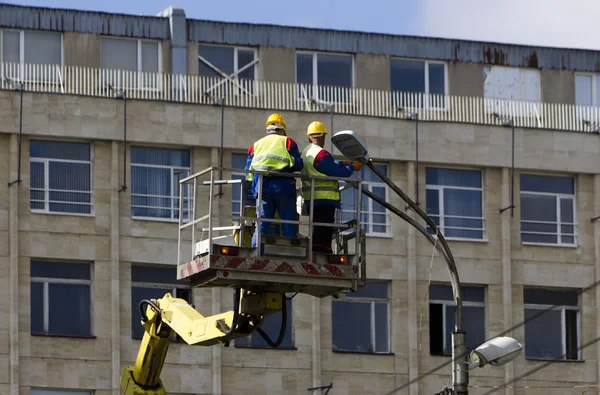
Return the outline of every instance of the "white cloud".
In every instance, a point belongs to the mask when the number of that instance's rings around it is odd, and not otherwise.
[[[419,3],[419,13],[418,35],[462,39],[532,45],[600,50],[600,41],[597,34],[600,17],[600,2],[595,0],[422,0]]]

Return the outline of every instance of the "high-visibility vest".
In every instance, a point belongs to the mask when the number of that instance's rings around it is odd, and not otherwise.
[[[340,199],[339,185],[337,181],[329,180],[314,180],[314,199],[324,199],[328,200],[339,201]],[[302,154],[302,158],[304,162],[304,166],[302,170],[302,174],[312,176],[327,176],[327,175],[318,171],[314,167],[314,160],[323,148],[315,144],[309,144],[304,150]],[[310,195],[312,180],[302,180],[302,195],[304,200],[312,200]]]
[[[294,159],[289,153],[287,149],[287,137],[276,134],[272,134],[264,137],[254,143],[254,152],[252,161],[249,169],[257,171],[280,171],[294,165]],[[247,180],[253,180],[254,174],[252,173],[248,173]]]

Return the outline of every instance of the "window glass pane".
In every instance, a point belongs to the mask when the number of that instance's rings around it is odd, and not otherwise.
[[[561,242],[567,244],[574,244],[575,242],[575,240],[573,236],[561,236]]]
[[[451,216],[482,217],[482,210],[481,191],[471,190],[461,190],[448,188],[444,188],[444,214]]]
[[[430,63],[428,66],[429,80],[429,93],[434,94],[445,94],[445,64]]]
[[[389,320],[388,315],[388,303],[375,303],[375,352],[389,352],[389,335],[388,324]]]
[[[143,338],[144,330],[141,323],[141,315],[139,305],[140,301],[144,299],[159,299],[165,296],[166,293],[171,293],[173,292],[172,288],[156,288],[132,286],[131,291],[131,302],[132,336],[134,338]]]
[[[234,153],[233,155],[232,153],[232,168],[239,169],[245,169],[248,157],[248,156],[249,155],[245,154]]]
[[[238,52],[238,61],[237,70],[238,70],[255,60],[255,50],[247,50],[239,49]],[[255,75],[255,64],[237,74],[239,78],[250,79],[254,79]]]
[[[158,165],[189,168],[190,164],[190,159],[189,150],[168,149],[164,148],[140,147],[131,147],[131,161],[135,164],[145,164]]]
[[[560,198],[560,203],[561,221],[564,222],[569,223],[573,223],[574,221],[574,210],[573,199],[568,199],[562,198],[561,200]]]
[[[555,305],[572,306],[578,306],[578,294],[576,291],[564,290],[551,290],[535,288],[524,289],[524,303],[527,304]]]
[[[450,169],[430,168],[426,168],[426,185],[435,185],[454,186],[474,188],[481,188],[482,186],[481,172],[477,170],[464,170]]]
[[[539,221],[556,222],[557,220],[556,204],[557,204],[555,196],[528,195],[522,192],[520,200],[521,200],[521,221]]]
[[[463,309],[463,322],[464,330],[468,333],[467,340],[467,347],[468,351],[473,350],[486,341],[485,336],[485,307],[477,307],[465,306]],[[451,334],[455,329],[455,307],[453,306],[446,306],[446,327],[445,329],[446,347],[443,354],[451,354],[451,349],[452,345]]]
[[[228,75],[234,74],[234,47],[202,45],[199,45],[199,55],[201,56],[222,72]],[[220,76],[216,71],[201,60],[199,60],[199,74],[206,76]]]
[[[522,233],[521,236],[522,242],[537,243],[543,243],[556,244],[558,240],[558,239],[557,235],[536,234],[532,234]]]
[[[85,161],[89,161],[91,158],[91,145],[87,143],[66,142],[54,141],[32,140],[30,143],[30,157],[54,159],[68,159]]]
[[[434,189],[427,189],[426,192],[426,211],[428,215],[438,215],[440,214],[439,205],[439,191]]]
[[[384,186],[374,186],[371,188],[371,192],[378,197],[385,201],[386,199],[386,187]],[[378,203],[373,201],[372,204],[372,211],[378,213],[384,213],[387,211],[386,210],[383,206]],[[369,203],[369,199],[363,196],[365,203]]]
[[[36,31],[24,31],[24,60],[26,63],[49,64],[61,64],[61,34],[59,33]]]
[[[142,55],[142,72],[159,72],[159,42],[143,41],[141,45]]]
[[[557,224],[530,223],[532,222],[522,222],[521,227],[521,232],[542,233],[551,233],[556,234],[557,230]]]
[[[525,353],[526,357],[543,358],[555,358],[561,356],[562,350],[561,317],[561,311],[548,311],[529,309],[525,309]]]
[[[445,329],[443,325],[443,312],[444,306],[440,304],[430,303],[429,306],[429,320],[430,328],[429,326],[430,336],[430,351],[431,355],[443,355],[444,349],[443,345],[444,333]]]
[[[332,335],[333,349],[338,351],[374,352],[371,342],[371,305],[368,303],[356,303],[332,301]]]
[[[32,259],[30,273],[31,277],[59,278],[62,279],[71,279],[90,280],[91,276],[91,265],[82,263],[51,262],[49,261],[33,261]]]
[[[576,98],[576,105],[586,105],[588,106],[593,105],[592,98],[592,75],[582,75],[578,74],[575,76]]]
[[[578,342],[577,318],[578,312],[571,310],[565,310],[565,320],[566,354],[566,358],[573,360],[579,359]]]
[[[108,38],[101,38],[101,57],[102,67],[110,69],[137,71],[138,69],[138,61],[137,40],[128,39]]]
[[[90,286],[78,284],[49,284],[49,326],[48,331],[53,334],[76,335],[91,335],[90,308]]]
[[[363,167],[360,172],[354,173],[353,178],[362,178],[366,182],[378,182],[382,183],[383,181],[370,169],[366,167]],[[383,164],[375,164],[376,168],[385,175],[387,176],[387,165]]]
[[[142,266],[132,265],[131,270],[131,282],[142,282],[166,284],[177,284],[184,285],[188,282],[177,280],[177,267],[173,265],[173,266],[158,267],[154,266]]]
[[[348,55],[317,54],[317,83],[320,85],[339,86],[352,87],[352,56]]]
[[[574,178],[568,177],[547,176],[541,175],[531,175],[524,174],[520,176],[521,191],[538,192],[557,193],[564,194],[574,194]]]
[[[414,92],[425,93],[425,62],[416,60],[394,59],[390,59],[391,88],[393,91]]]
[[[20,62],[20,34],[19,32],[3,30],[2,33],[2,62]]]
[[[39,282],[31,282],[30,311],[31,316],[30,329],[32,333],[43,333],[44,331],[43,306],[44,308],[43,295],[43,283]]]
[[[31,188],[44,188],[45,182],[44,164],[40,162],[30,162],[30,184]]]
[[[593,80],[595,81],[596,89],[596,93],[595,100],[592,104],[596,106],[600,105],[600,78],[598,78],[598,74],[595,74]]]
[[[87,163],[75,163],[57,162],[51,161],[49,164],[49,188],[55,190],[82,191],[91,191],[91,164]],[[70,201],[84,201],[89,202],[89,194],[73,194],[73,197],[68,199]]]
[[[429,289],[430,300],[440,300],[453,301],[453,291],[451,285],[432,284]],[[483,302],[486,300],[484,299],[485,289],[482,287],[474,287],[462,286],[461,289],[463,301],[474,302]]]
[[[379,298],[386,299],[389,297],[388,292],[388,283],[382,282],[367,282],[364,287],[360,290],[356,292],[352,291],[348,292],[346,296],[350,298],[351,297],[374,298]]]
[[[313,84],[313,54],[296,54],[296,81],[299,83]]]
[[[269,316],[265,316],[263,323],[261,327],[273,342],[277,340],[280,333],[282,321],[282,312],[281,311]],[[287,322],[284,339],[279,347],[293,347],[292,334],[293,323],[292,319],[293,317],[292,310],[292,304],[290,300],[285,300],[287,305]],[[268,344],[258,332],[253,332],[251,336],[251,345],[258,347],[270,347]]]

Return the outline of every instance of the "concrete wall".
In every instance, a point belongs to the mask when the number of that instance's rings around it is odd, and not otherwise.
[[[288,82],[292,83],[296,82],[296,57],[294,49],[291,49],[279,47],[261,46],[258,51],[257,55],[260,59],[257,66],[258,68],[258,79],[267,81]]]
[[[99,35],[80,33],[65,32],[63,35],[64,64],[71,66],[79,66],[95,68],[101,68],[101,38]]]
[[[20,374],[17,383],[25,393],[32,386],[67,388],[95,388],[98,395],[115,394],[119,365],[132,364],[141,343],[131,338],[131,280],[131,264],[174,265],[177,243],[177,226],[174,222],[144,221],[131,218],[130,191],[116,192],[122,183],[122,102],[118,100],[28,93],[24,97],[23,183],[18,190],[18,209],[9,204],[17,190],[0,189],[0,267],[8,273],[12,256],[10,238],[18,235],[18,290]],[[508,128],[421,122],[419,188],[421,207],[425,207],[425,170],[428,165],[479,168],[483,170],[486,240],[480,242],[450,241],[463,284],[486,285],[487,338],[494,336],[523,321],[523,286],[587,287],[597,278],[599,232],[588,219],[599,214],[598,136],[517,128],[516,138],[515,213],[498,211],[510,203],[510,132]],[[335,384],[330,394],[384,394],[450,360],[429,354],[429,309],[425,306],[428,283],[448,283],[447,269],[436,254],[431,262],[433,246],[395,215],[390,219],[391,237],[368,237],[368,278],[391,281],[391,355],[369,355],[332,352],[331,299],[315,301],[302,294],[293,299],[293,326],[294,350],[260,350],[231,347],[196,348],[175,343],[171,346],[162,378],[170,392],[192,394],[224,393],[275,394],[303,393],[314,380]],[[53,258],[93,262],[94,339],[50,338],[30,335],[30,305],[29,267],[31,258]],[[29,213],[29,139],[33,137],[84,139],[93,143],[94,216],[64,216]],[[218,163],[220,109],[214,107],[132,100],[128,102],[128,145],[153,145],[192,148],[192,172]],[[576,175],[579,243],[576,248],[527,246],[520,243],[519,173],[532,170]],[[336,115],[335,124],[362,131],[375,159],[389,162],[389,175],[410,196],[414,196],[414,135],[412,122]],[[264,121],[271,111],[226,109],[224,165],[229,167],[232,151],[242,152],[263,134]],[[14,171],[17,155],[18,95],[14,92],[0,92],[0,170],[0,182],[8,183],[8,170]],[[599,350],[590,346],[583,351],[584,363],[553,363],[527,377],[530,382],[596,384]],[[499,385],[513,375],[539,367],[543,362],[519,358],[509,370],[489,368],[473,371],[470,383],[483,386]],[[194,304],[207,315],[231,309],[231,290],[194,290]],[[581,301],[581,344],[597,337],[597,289],[586,292]],[[450,373],[449,366],[423,378],[419,384],[401,391],[408,394],[434,393],[446,383]],[[291,136],[304,146],[304,129],[315,114],[285,113]],[[5,339],[0,355],[9,355],[8,320],[1,320],[0,337]],[[227,187],[215,208],[222,213],[230,211],[230,193]],[[0,308],[7,314],[11,311],[5,275]],[[389,202],[403,209],[404,203],[391,191]],[[0,391],[16,380],[0,375]],[[511,332],[520,341],[525,337],[522,325]],[[318,370],[313,363],[313,351],[318,357]],[[14,215],[19,228],[6,219]],[[111,316],[117,307],[118,326]],[[130,174],[129,160],[125,170]]]
[[[389,90],[390,88],[390,58],[387,56],[379,56],[364,54],[356,54],[354,57],[355,88]]]
[[[541,84],[542,94],[541,101],[553,103],[576,104],[575,89],[575,73],[568,70],[541,69]]]
[[[483,64],[479,64],[458,62],[447,62],[449,89],[449,94],[452,95],[461,96],[482,97],[484,92]]]

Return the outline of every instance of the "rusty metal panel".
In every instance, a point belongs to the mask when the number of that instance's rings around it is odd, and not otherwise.
[[[278,26],[262,24],[232,23],[188,19],[188,40],[220,44],[257,46],[274,46],[299,49],[351,53],[359,53],[449,61],[455,61],[507,66],[574,70],[579,71],[600,71],[600,52],[588,50],[553,48],[433,38],[403,36],[345,31]]]
[[[170,38],[169,19],[162,17],[140,16],[71,10],[34,7],[26,7],[0,4],[0,27],[24,29],[57,31],[62,32],[75,32],[106,35],[157,39],[166,39]]]

